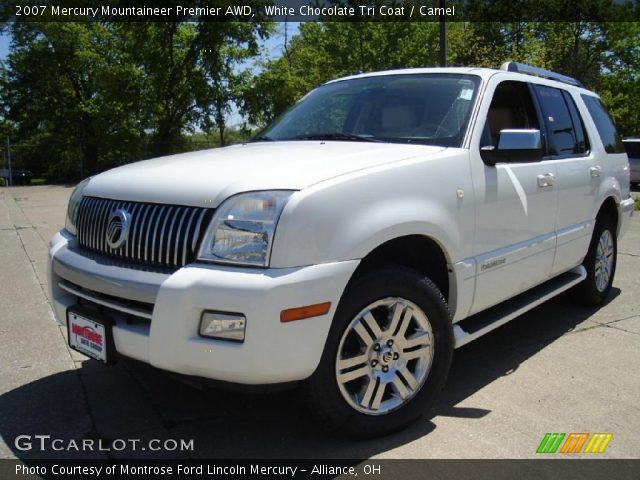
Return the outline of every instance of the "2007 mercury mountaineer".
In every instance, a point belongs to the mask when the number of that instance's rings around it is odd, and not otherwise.
[[[427,409],[445,382],[454,350],[571,287],[576,297],[592,305],[603,301],[609,293],[616,268],[616,239],[625,232],[632,214],[628,160],[612,121],[596,96],[570,77],[512,62],[499,69],[456,68],[400,70],[359,75],[332,81],[314,90],[247,144],[150,160],[116,168],[81,182],[70,197],[66,225],[51,241],[49,282],[57,320],[68,328],[70,346],[108,364],[121,354],[169,371],[234,383],[260,385],[304,381],[314,411],[344,431],[362,436],[383,434],[407,425]]]

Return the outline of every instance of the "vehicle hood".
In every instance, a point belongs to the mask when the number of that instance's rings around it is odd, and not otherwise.
[[[93,177],[84,191],[85,195],[122,200],[208,207],[216,207],[229,196],[246,191],[286,189],[284,190],[301,190],[317,183],[356,171],[405,159],[431,155],[445,148],[432,146],[333,141],[288,141],[284,142],[259,142],[169,156],[137,162],[113,169]]]

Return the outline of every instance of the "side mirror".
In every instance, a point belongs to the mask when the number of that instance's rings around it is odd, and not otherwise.
[[[495,165],[496,163],[517,162],[532,162],[539,161],[543,158],[542,138],[540,130],[536,129],[502,129],[498,137],[497,147],[491,146],[482,147],[480,153],[484,162],[490,165]]]

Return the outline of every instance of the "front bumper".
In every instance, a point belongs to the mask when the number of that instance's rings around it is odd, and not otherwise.
[[[75,247],[75,239],[61,231],[51,241],[49,256],[49,282],[54,310],[58,322],[65,325],[67,308],[77,303],[79,297],[60,285],[73,285],[106,295],[106,299],[121,298],[149,305],[149,320],[131,323],[117,317],[113,332],[116,350],[120,353],[172,372],[243,384],[269,384],[301,380],[310,376],[318,365],[338,302],[347,283],[358,265],[358,260],[284,269],[250,269],[198,264],[189,265],[173,273],[137,270],[82,253]],[[197,334],[203,310],[243,313],[246,318],[245,341],[240,343],[204,338]],[[331,301],[331,307],[327,315],[286,323],[280,323],[280,312],[285,309],[321,303]]]

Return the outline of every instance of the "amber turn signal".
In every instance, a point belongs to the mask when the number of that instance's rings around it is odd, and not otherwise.
[[[280,322],[289,322],[318,316],[326,314],[330,310],[331,302],[325,302],[323,303],[293,308],[281,311],[280,318]]]

